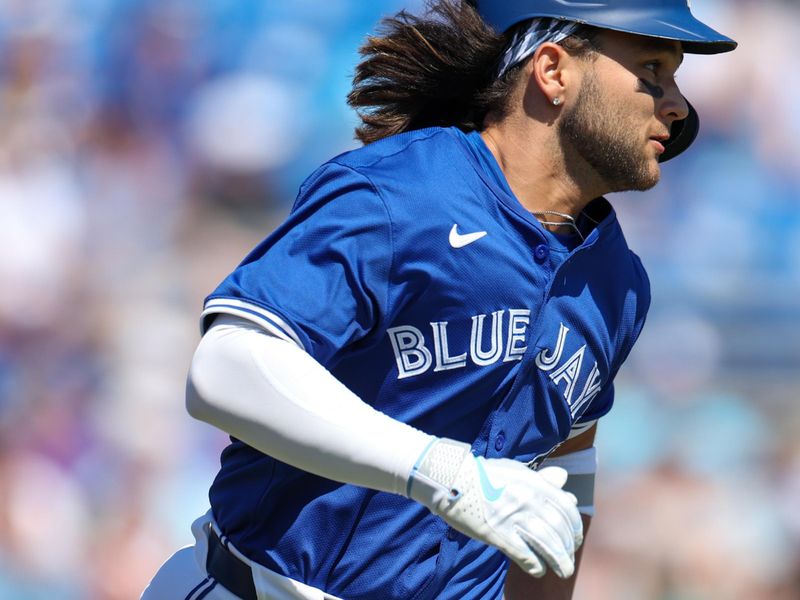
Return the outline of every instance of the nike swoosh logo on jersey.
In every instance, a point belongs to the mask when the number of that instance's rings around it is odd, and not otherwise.
[[[482,231],[473,233],[463,234],[458,234],[458,225],[454,223],[449,235],[449,242],[451,246],[456,249],[462,248],[482,238],[487,235],[487,231]]]
[[[492,485],[485,470],[483,463],[483,457],[478,457],[476,459],[479,477],[482,490],[486,499],[491,502],[498,500],[502,494],[505,488],[505,486],[498,488]]]

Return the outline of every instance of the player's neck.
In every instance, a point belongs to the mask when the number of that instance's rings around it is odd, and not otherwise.
[[[581,160],[568,159],[557,138],[554,125],[533,122],[529,119],[516,120],[513,116],[500,122],[488,125],[482,133],[482,137],[497,161],[516,197],[525,208],[533,213],[549,211],[578,217],[588,203],[609,191],[590,169],[581,164]]]

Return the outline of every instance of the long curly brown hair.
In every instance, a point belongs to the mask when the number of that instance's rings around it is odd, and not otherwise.
[[[432,126],[457,126],[467,131],[481,129],[484,118],[491,111],[502,117],[506,112],[509,93],[518,79],[520,68],[515,68],[498,80],[495,76],[495,70],[507,43],[506,36],[497,34],[481,18],[469,0],[438,0],[429,4],[427,14],[416,16],[404,11],[382,21],[377,35],[369,37],[359,52],[363,59],[356,68],[353,88],[348,97],[348,103],[359,113],[362,123],[356,130],[356,137],[366,144],[397,133]]]

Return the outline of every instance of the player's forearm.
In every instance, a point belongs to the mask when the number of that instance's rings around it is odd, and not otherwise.
[[[534,578],[522,571],[519,567],[512,563],[507,574],[503,600],[528,600],[532,599],[561,600],[571,600],[578,575],[584,545],[575,554],[575,572],[570,578],[562,579],[550,570],[543,578]],[[592,518],[582,514],[584,537],[587,532]]]
[[[597,468],[597,456],[594,444],[597,426],[596,425],[574,437],[570,438],[553,451],[539,467],[557,466],[566,470],[569,475],[563,489],[573,494],[576,498],[583,525],[583,531],[585,536],[594,513],[594,481]],[[522,600],[530,598],[545,598],[549,600],[571,600],[583,550],[582,545],[575,555],[575,573],[569,578],[560,578],[550,570],[541,578],[532,578],[513,564],[509,567],[505,588],[504,600]]]
[[[270,336],[255,326],[225,316],[226,321],[215,325],[202,339],[193,359],[187,385],[187,409],[192,416],[214,425],[268,455],[304,470],[331,479],[395,493],[404,493],[408,477],[415,461],[432,437],[376,411],[358,398],[303,350],[283,340]]]

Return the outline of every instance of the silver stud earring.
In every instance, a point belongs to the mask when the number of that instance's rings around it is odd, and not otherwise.
[[[561,99],[559,98],[555,98],[552,100],[552,104],[555,106],[559,106],[561,103]]]

